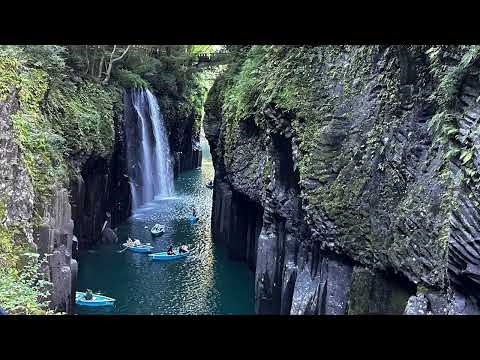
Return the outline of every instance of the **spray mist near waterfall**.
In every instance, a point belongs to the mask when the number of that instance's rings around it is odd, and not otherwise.
[[[172,195],[174,191],[172,158],[169,146],[164,119],[155,96],[147,89],[136,89],[126,95],[125,104],[128,172],[133,210],[157,198],[167,197]]]

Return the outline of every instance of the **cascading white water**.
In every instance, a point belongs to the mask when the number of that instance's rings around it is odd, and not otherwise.
[[[131,94],[131,105],[136,116],[132,116],[130,121],[134,122],[132,131],[127,132],[128,149],[127,154],[130,164],[129,168],[130,186],[132,198],[132,210],[136,209],[142,205],[157,198],[171,196],[174,192],[172,161],[164,120],[155,96],[148,90],[134,90]],[[128,136],[141,138],[141,142]]]
[[[146,90],[151,117],[153,126],[153,130],[155,138],[155,149],[156,147],[155,155],[157,172],[160,176],[158,178],[158,190],[156,193],[162,196],[168,196],[172,195],[174,190],[173,185],[173,173],[170,150],[163,117],[159,109],[159,107],[155,97],[149,90]]]

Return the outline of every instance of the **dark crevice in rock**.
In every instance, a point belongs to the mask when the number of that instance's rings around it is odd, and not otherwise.
[[[231,190],[226,184],[220,184],[214,188],[213,200],[212,221],[212,234],[213,240],[222,243],[226,248],[229,257],[234,260],[245,261],[252,270],[255,271],[257,242],[262,226],[263,208],[243,195]]]

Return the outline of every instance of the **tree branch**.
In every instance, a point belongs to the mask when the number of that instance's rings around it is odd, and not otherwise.
[[[110,78],[111,74],[111,72],[114,62],[116,62],[122,59],[130,48],[130,45],[128,45],[124,52],[118,57],[114,59],[113,57],[116,50],[116,45],[114,45],[114,48],[110,55],[110,61],[107,69],[105,78],[102,83],[105,84],[107,84]]]

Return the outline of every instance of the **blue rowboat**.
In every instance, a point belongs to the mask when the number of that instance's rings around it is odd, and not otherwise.
[[[103,306],[112,306],[116,300],[112,298],[105,296],[97,294],[92,294],[93,296],[94,297],[90,300],[85,300],[85,293],[83,292],[76,291],[76,303],[77,305],[86,306],[96,307]]]
[[[156,224],[151,230],[151,234],[154,236],[158,236],[163,234],[165,231],[165,225]]]
[[[125,243],[122,245],[130,250],[130,251],[140,253],[150,253],[153,248],[153,246],[147,245],[133,246],[129,246]]]
[[[199,218],[198,217],[190,216],[188,219],[189,223],[194,224],[198,221]]]
[[[152,260],[156,260],[165,261],[181,259],[185,258],[189,255],[189,251],[184,253],[178,253],[177,251],[175,255],[168,255],[167,252],[162,252],[151,254],[149,256]]]

